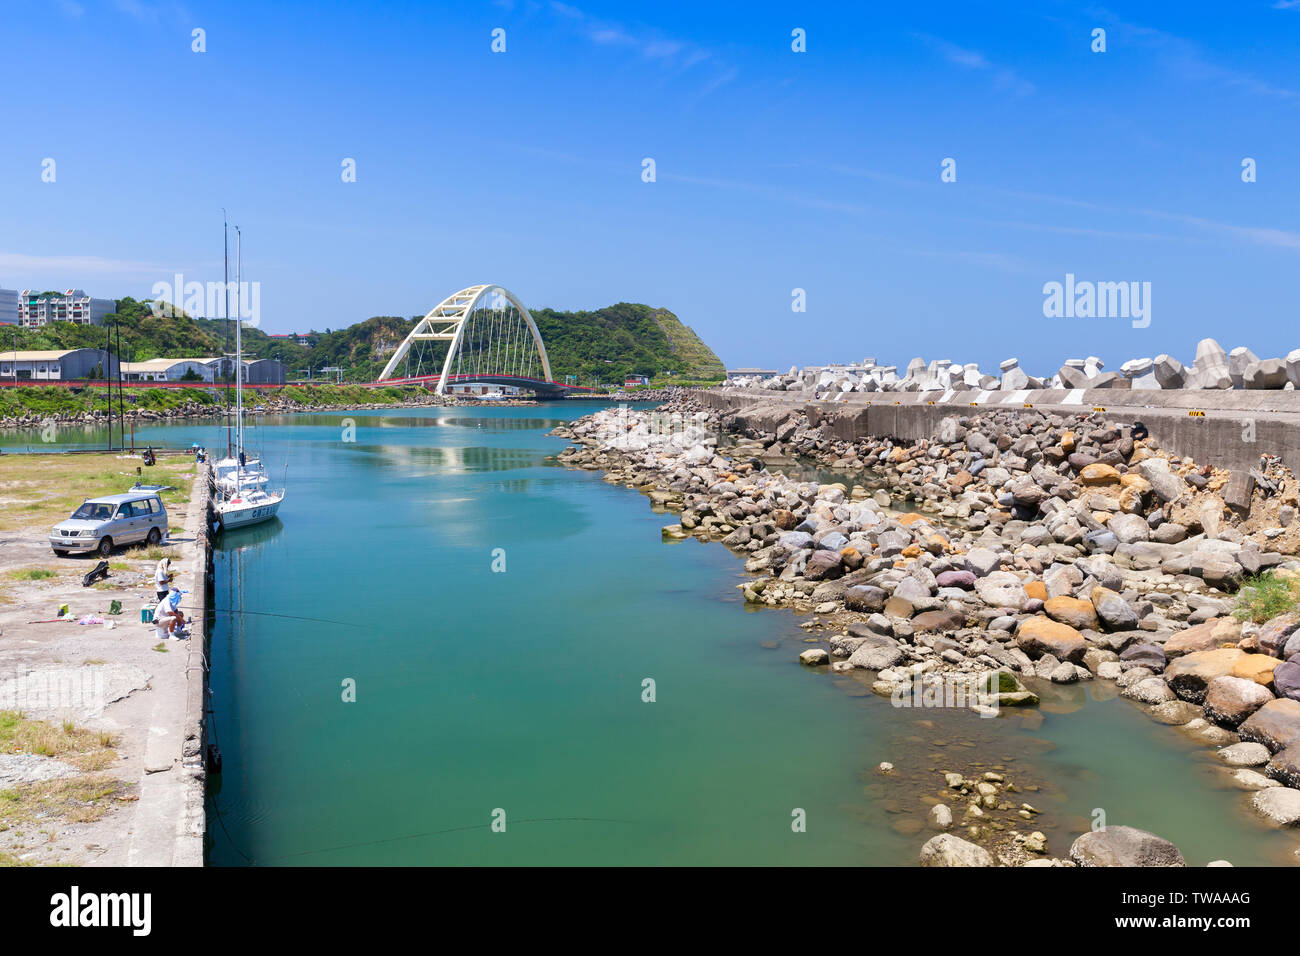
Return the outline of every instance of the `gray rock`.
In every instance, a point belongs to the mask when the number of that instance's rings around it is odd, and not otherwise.
[[[865,637],[864,642],[848,657],[848,663],[855,667],[873,670],[883,670],[896,664],[904,658],[905,654],[898,642],[891,638],[873,633]]]
[[[920,853],[920,865],[924,867],[990,867],[994,865],[993,857],[980,846],[952,835],[945,833],[933,837],[924,844]]]
[[[1262,744],[1254,742],[1241,742],[1223,748],[1217,752],[1218,757],[1230,766],[1237,767],[1252,767],[1265,765],[1270,759],[1270,753],[1267,747]]]
[[[1274,699],[1273,694],[1265,687],[1252,680],[1230,676],[1220,676],[1210,681],[1206,689],[1204,705],[1206,718],[1224,726],[1235,728],[1260,708]]]
[[[1069,856],[1079,867],[1115,866],[1136,867],[1180,867],[1186,865],[1183,856],[1172,843],[1146,831],[1126,826],[1108,826],[1101,830],[1092,831],[1079,837],[1070,848]]]
[[[965,568],[977,577],[986,576],[999,568],[1001,563],[998,554],[986,548],[974,548],[966,555]]]
[[[870,585],[856,585],[848,588],[844,591],[844,602],[847,610],[863,613],[870,613],[877,612],[882,610],[889,596],[884,589]]]
[[[1120,695],[1146,704],[1156,705],[1175,700],[1176,696],[1162,678],[1153,676],[1144,679],[1123,689]]]
[[[1259,815],[1273,825],[1288,827],[1300,824],[1300,790],[1295,790],[1288,787],[1276,787],[1257,791],[1252,798],[1252,806]]]

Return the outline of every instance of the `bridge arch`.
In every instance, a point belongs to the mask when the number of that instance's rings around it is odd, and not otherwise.
[[[552,380],[548,357],[541,335],[530,313],[513,293],[499,285],[485,284],[465,288],[449,296],[432,309],[418,322],[386,364],[378,380],[393,379],[395,370],[416,344],[425,341],[445,341],[450,342],[435,392],[441,395],[454,377],[463,381],[479,379],[531,379],[531,358],[523,347],[522,334],[525,327],[535,347],[543,380],[550,385]],[[480,321],[494,323],[485,349],[479,330],[473,327]],[[455,374],[468,357],[473,367],[468,374]],[[476,331],[474,343],[467,342],[467,328]],[[518,314],[518,325],[511,313]],[[502,334],[499,342],[496,336],[498,330]]]

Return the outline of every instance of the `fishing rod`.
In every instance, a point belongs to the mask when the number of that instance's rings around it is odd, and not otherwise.
[[[362,627],[363,625],[357,623],[295,615],[284,614],[273,612],[257,611],[228,608],[204,608],[193,606],[182,606],[183,610],[195,611],[208,610],[217,613],[237,614],[275,617],[279,618],[352,627]]]

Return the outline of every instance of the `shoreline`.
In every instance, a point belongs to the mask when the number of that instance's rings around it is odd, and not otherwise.
[[[1278,525],[1279,502],[1295,500],[1295,477],[1281,468],[1258,476],[1274,487],[1241,512],[1227,505],[1233,475],[1171,457],[1107,424],[1102,414],[1040,415],[1020,435],[1012,413],[987,410],[951,414],[938,437],[913,441],[840,437],[791,408],[777,419],[710,409],[693,395],[649,413],[617,409],[584,417],[551,433],[574,442],[557,457],[561,464],[603,472],[606,481],[635,488],[682,520],[664,528],[665,537],[719,541],[746,560],[745,601],[815,615],[802,625],[811,642],[800,661],[841,674],[874,673],[873,693],[932,707],[912,690],[997,676],[973,706],[1035,707],[1038,699],[1020,678],[1065,684],[1099,679],[1160,722],[1178,727],[1202,746],[1218,747],[1226,778],[1251,797],[1248,812],[1279,828],[1300,822],[1300,799],[1290,742],[1300,738],[1300,702],[1270,682],[1291,634],[1300,618],[1258,625],[1233,618],[1234,592],[1250,568],[1299,578],[1297,528]],[[931,820],[933,837],[921,850],[922,865],[994,865],[989,849],[1006,865],[1094,865],[1101,859],[1183,858],[1160,836],[1117,826],[1076,839],[1067,858],[1050,858],[1038,833],[1003,781],[957,774],[943,780],[953,800]],[[797,457],[825,469],[883,484],[873,493],[861,484],[820,485],[783,477],[764,461]],[[900,498],[917,510],[890,514]]]

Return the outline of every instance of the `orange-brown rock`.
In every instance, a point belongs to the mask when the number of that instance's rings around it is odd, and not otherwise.
[[[1256,683],[1263,685],[1268,685],[1272,683],[1274,670],[1282,661],[1265,654],[1246,654],[1234,663],[1231,671],[1230,676],[1252,680]]]
[[[1092,602],[1063,595],[1046,599],[1044,605],[1044,611],[1052,619],[1076,629],[1099,629],[1099,621]]]
[[[1079,474],[1079,480],[1084,486],[1095,487],[1117,484],[1120,480],[1120,475],[1117,469],[1110,465],[1099,462],[1095,462],[1084,467]]]
[[[1087,648],[1086,641],[1076,629],[1066,624],[1055,621],[1046,616],[1037,616],[1024,620],[1020,625],[1016,635],[1016,644],[1033,660],[1050,653],[1059,660],[1066,660],[1076,663],[1080,662]]]

